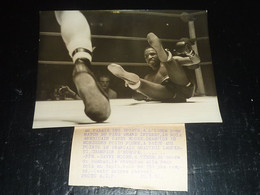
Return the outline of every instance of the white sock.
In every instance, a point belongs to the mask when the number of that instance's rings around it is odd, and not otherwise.
[[[73,62],[75,63],[76,60],[80,58],[85,58],[89,60],[91,62],[92,61],[92,57],[89,53],[85,52],[79,52],[75,53],[75,54],[72,58]]]
[[[133,90],[136,90],[140,87],[141,83],[139,80],[136,84],[131,84],[127,83],[127,84],[129,87],[130,88]]]

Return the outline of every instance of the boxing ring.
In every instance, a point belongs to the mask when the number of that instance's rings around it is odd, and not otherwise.
[[[33,128],[68,127],[90,125],[114,125],[143,124],[188,123],[201,123],[199,122],[217,123],[222,122],[219,111],[217,97],[208,97],[195,97],[191,98],[185,103],[163,103],[154,101],[148,102],[142,101],[138,101],[131,99],[111,99],[110,102],[112,111],[110,117],[104,123],[97,123],[89,119],[84,113],[84,106],[81,100],[46,101],[37,101],[35,105],[35,111]]]
[[[188,29],[189,39],[194,41],[194,45],[192,45],[193,50],[199,55],[197,44],[198,41],[208,40],[208,36],[198,37],[196,36],[195,23],[196,17],[207,14],[207,11],[199,11],[188,13],[184,11],[178,14],[174,13],[166,13],[153,11],[133,10],[118,10],[120,11],[114,10],[115,11],[102,10],[102,12],[112,12],[113,14],[134,15],[140,15],[152,17],[160,17],[173,18],[177,18],[187,25]],[[107,35],[101,34],[103,35],[92,34],[91,37],[92,39],[109,40],[123,40],[132,41],[147,42],[147,37],[124,36],[112,35]],[[205,95],[205,89],[201,66],[207,65],[211,65],[212,61],[200,62],[200,67],[194,70],[196,76],[196,80],[198,88],[200,95]],[[51,65],[55,64],[66,65],[73,65],[72,61],[43,60],[39,60],[38,63],[41,64],[47,64]],[[41,31],[39,36],[61,37],[61,32],[47,32]],[[113,62],[121,65],[134,66],[144,66],[147,64],[136,62],[138,63],[128,62]],[[175,43],[181,40],[177,39],[169,39],[160,37],[161,42]],[[102,66],[107,65],[112,62],[92,62],[93,65],[98,66]]]
[[[138,101],[128,98],[112,99],[110,100],[111,110],[111,115],[104,123],[97,123],[92,121],[85,115],[83,102],[81,100],[47,101],[36,101],[33,126],[34,129],[43,128],[62,127],[66,127],[88,125],[98,125],[143,124],[177,123],[201,123],[199,122],[215,123],[222,122],[221,116],[219,110],[218,103],[216,95],[211,96],[207,96],[205,90],[204,78],[201,67],[211,65],[213,63],[209,60],[200,62],[200,67],[194,70],[199,93],[198,96],[188,99],[186,103],[163,103],[155,101],[148,102],[144,101]],[[129,11],[119,11],[117,14],[115,10],[111,14],[134,15],[140,15],[152,17],[177,18],[187,25],[189,38],[196,43],[192,46],[196,53],[199,54],[197,43],[199,41],[209,41],[207,36],[196,37],[194,20],[197,16],[206,15],[207,11],[200,11],[189,13],[173,13],[145,11]],[[101,40],[117,41],[122,40],[131,42],[147,42],[147,39],[144,37],[101,34],[92,34],[92,39]],[[73,61],[56,59],[55,60],[46,58],[43,54],[44,57],[38,60],[38,66],[47,66],[58,65],[62,67],[73,67]],[[42,45],[45,38],[56,39],[60,39],[62,35],[58,32],[48,31],[41,29],[40,33],[40,37],[43,37]],[[112,62],[117,63],[123,66],[136,67],[146,67],[145,63],[133,61],[128,61]],[[107,66],[107,65],[113,61],[101,61],[97,60],[92,62],[92,65],[96,67]],[[174,39],[159,37],[163,43],[176,43],[180,39]],[[57,52],[61,53],[65,50]]]

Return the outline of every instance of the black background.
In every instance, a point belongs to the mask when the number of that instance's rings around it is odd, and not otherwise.
[[[0,73],[1,83],[1,107],[0,111],[1,121],[0,128],[1,136],[0,173],[1,177],[0,194],[259,194],[259,108],[259,37],[260,39],[258,6],[248,2],[209,1],[177,2],[161,1],[155,2],[151,1],[140,4],[140,1],[127,1],[117,4],[111,0],[105,3],[83,1],[76,3],[70,3],[36,2],[32,4],[9,2],[2,7],[1,26],[1,69]],[[38,45],[38,10],[61,9],[117,9],[122,8],[135,9],[208,9],[210,43],[219,103],[223,120],[222,124],[186,124],[188,155],[188,192],[174,192],[150,191],[118,188],[96,187],[76,187],[68,186],[68,178],[70,151],[73,128],[60,128],[36,130],[32,130],[32,124],[34,108],[37,75]]]

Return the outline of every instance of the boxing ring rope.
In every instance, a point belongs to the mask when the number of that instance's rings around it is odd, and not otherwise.
[[[38,63],[40,64],[57,65],[74,65],[73,62],[69,61],[53,61],[39,60]],[[119,64],[123,66],[147,66],[147,64],[145,63],[140,63],[124,62],[113,62],[113,63],[115,63]],[[112,63],[112,62],[91,62],[92,65],[99,66],[105,66],[111,63]],[[208,62],[201,62],[200,65],[210,65],[213,63],[210,61]]]
[[[139,37],[120,36],[104,35],[91,35],[92,38],[103,39],[117,39],[124,40],[141,41],[147,41],[147,38]],[[40,32],[40,35],[45,36],[61,36],[61,33],[55,32]],[[181,40],[177,39],[161,39],[161,38],[159,39],[163,42],[177,42]],[[198,41],[202,40],[206,40],[209,38],[207,37],[201,37],[194,39],[189,39],[192,40]]]
[[[192,16],[196,16],[203,15],[207,13],[207,11],[199,11],[192,13],[188,13],[184,12],[180,14],[166,13],[159,12],[147,10],[102,10],[102,12],[108,12],[116,14],[132,14],[137,15],[137,14],[141,15],[156,16],[172,17],[179,18],[189,15]],[[83,13],[86,12],[91,12],[91,10],[87,10],[89,11],[83,11]]]
[[[57,65],[74,65],[73,62],[69,61],[47,61],[39,60],[38,63],[41,64]],[[126,62],[114,62],[112,63],[117,63],[123,66],[146,66],[146,63],[136,63],[128,62],[130,63]],[[99,66],[106,66],[110,64],[111,63],[113,62],[91,62],[92,65]]]

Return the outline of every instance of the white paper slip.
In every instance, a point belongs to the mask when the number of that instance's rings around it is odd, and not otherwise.
[[[187,152],[185,126],[184,124],[166,124],[164,125],[149,125],[119,126],[75,127],[72,144],[70,165],[69,178],[69,185],[78,186],[96,186],[119,187],[138,189],[176,191],[187,191]]]

